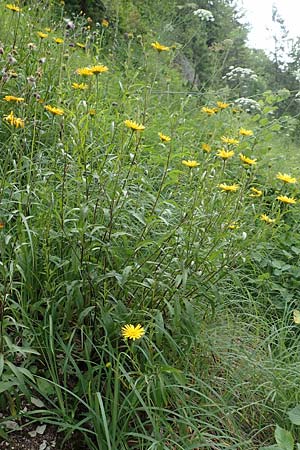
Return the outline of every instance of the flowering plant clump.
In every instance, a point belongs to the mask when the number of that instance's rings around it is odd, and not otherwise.
[[[202,21],[205,22],[212,22],[216,20],[211,12],[211,11],[204,9],[201,8],[196,10],[192,13],[196,16]]]

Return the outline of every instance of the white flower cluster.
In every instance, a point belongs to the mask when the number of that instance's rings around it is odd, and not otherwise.
[[[215,20],[213,15],[209,10],[203,9],[202,10],[201,8],[196,10],[192,13],[196,16],[202,21],[208,22],[212,22]]]
[[[257,113],[261,111],[261,108],[258,102],[254,100],[249,98],[241,97],[234,101],[234,104],[239,108],[246,112],[251,113]]]
[[[253,70],[248,68],[236,67],[231,66],[230,68],[229,66],[229,72],[226,73],[223,77],[223,78],[231,82],[250,81],[248,80],[257,81],[258,77],[257,76]]]
[[[297,81],[300,82],[300,70],[298,70],[293,73],[293,74]]]

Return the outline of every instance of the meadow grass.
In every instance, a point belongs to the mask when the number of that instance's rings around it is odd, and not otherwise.
[[[3,32],[1,122],[1,203],[0,406],[4,412],[2,437],[6,439],[5,422],[8,417],[32,422],[57,425],[63,436],[63,444],[79,433],[88,449],[253,449],[272,441],[274,425],[289,426],[282,414],[298,402],[298,329],[292,320],[292,313],[298,306],[298,216],[298,185],[291,180],[295,172],[276,178],[277,173],[293,168],[293,162],[269,167],[271,159],[267,149],[273,141],[275,149],[283,121],[269,116],[273,106],[254,116],[237,108],[220,93],[185,94],[180,77],[173,65],[172,43],[166,42],[164,51],[137,36],[118,37],[111,26],[90,24],[84,15],[66,19],[63,7],[56,5],[48,12],[48,2],[32,2],[17,12],[1,4],[0,25]],[[41,403],[25,412],[21,407],[33,397]],[[132,331],[124,336],[125,325]],[[134,334],[139,323],[142,331]]]

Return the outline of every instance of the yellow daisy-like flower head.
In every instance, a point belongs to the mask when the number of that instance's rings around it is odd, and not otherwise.
[[[24,102],[24,98],[20,97],[18,97],[10,95],[6,95],[3,99],[8,102],[14,102],[19,103]]]
[[[190,168],[195,168],[199,166],[200,164],[200,163],[194,160],[182,160],[182,164]]]
[[[86,45],[78,42],[77,41],[76,46],[82,49],[85,49],[86,47]]]
[[[88,89],[88,85],[85,83],[80,83],[80,84],[75,82],[73,84],[72,82],[72,87],[75,89],[81,90],[85,90]]]
[[[163,134],[164,133],[159,132],[158,134],[160,138],[161,141],[164,142],[169,142],[171,141],[171,137],[168,136]]]
[[[14,114],[12,110],[9,115],[5,116],[4,115],[4,120],[11,125],[17,128],[23,128],[25,127],[25,123],[23,119],[14,116]]]
[[[89,110],[88,113],[90,116],[95,116],[96,114],[96,109],[93,109],[93,108]]]
[[[235,151],[231,150],[220,149],[217,154],[217,156],[223,159],[224,160],[226,160],[234,156],[234,152]]]
[[[221,141],[229,145],[238,145],[239,143],[239,141],[237,139],[231,138],[224,136],[222,136],[221,139]]]
[[[125,120],[124,122],[125,126],[135,132],[141,132],[145,130],[145,126],[134,121],[130,120]]]
[[[123,326],[122,329],[121,333],[124,339],[130,339],[135,340],[140,339],[143,335],[144,337],[145,332],[144,328],[139,324],[138,324],[135,326],[131,324],[127,324]]]
[[[107,66],[103,65],[97,65],[90,67],[91,72],[95,75],[99,75],[98,74],[107,72],[109,70]]]
[[[21,8],[14,4],[6,4],[6,6],[5,4],[6,8],[14,12],[21,12],[22,10]]]
[[[239,226],[237,221],[234,221],[228,225],[228,229],[235,230],[233,229],[238,229],[241,227]]]
[[[261,214],[260,219],[262,221],[267,222],[265,223],[271,224],[275,223],[275,219],[271,219],[270,217],[265,214]]]
[[[239,185],[235,184],[231,185],[228,185],[224,183],[222,183],[217,186],[224,192],[235,192],[239,189]]]
[[[159,52],[159,53],[163,51],[169,51],[170,49],[170,47],[168,47],[159,43],[160,42],[156,41],[155,42],[151,44],[152,48],[153,48]]]
[[[48,34],[46,33],[44,33],[40,31],[38,32],[37,33],[38,37],[41,37],[39,38],[44,39],[48,37]]]
[[[215,108],[202,107],[201,111],[205,113],[209,116],[211,116],[215,114],[218,110],[219,109]]]
[[[263,191],[260,190],[255,188],[256,187],[251,187],[251,189],[250,189],[252,193],[251,192],[250,197],[261,197],[263,195]]]
[[[252,159],[246,156],[241,153],[238,155],[240,156],[240,160],[245,164],[249,165],[253,165],[257,164],[257,159]]]
[[[230,106],[229,103],[225,103],[225,102],[218,101],[217,103],[217,107],[220,109],[225,109],[229,107]]]
[[[287,174],[282,174],[280,171],[276,176],[276,178],[286,183],[290,183],[293,184],[297,182],[297,179]]]
[[[293,319],[294,323],[299,325],[300,323],[300,311],[298,310],[294,310],[293,313]]]
[[[61,38],[54,38],[54,42],[58,44],[61,44],[65,41]]]
[[[81,68],[78,68],[76,71],[77,74],[83,76],[93,76],[93,73],[89,67],[85,67]]]
[[[56,107],[52,107],[51,105],[45,105],[44,108],[49,112],[55,115],[60,115],[60,116],[64,115],[64,110],[60,108]]]
[[[201,147],[203,151],[207,153],[211,152],[212,149],[210,145],[206,143],[202,143]]]
[[[253,135],[253,131],[252,130],[248,130],[243,128],[240,128],[239,133],[242,136],[251,136]]]
[[[296,199],[293,197],[284,196],[282,195],[283,196],[278,196],[276,199],[284,203],[289,204],[296,204]]]
[[[109,21],[105,19],[102,19],[101,24],[103,27],[107,28],[109,25]]]

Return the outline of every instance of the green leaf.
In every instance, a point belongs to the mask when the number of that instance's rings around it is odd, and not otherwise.
[[[280,449],[285,450],[293,450],[294,448],[294,440],[292,434],[288,431],[284,429],[277,425],[276,424],[275,434],[275,438],[276,442],[280,448]]]
[[[289,411],[288,410],[288,415],[291,422],[295,425],[300,425],[300,405],[297,405],[297,406]]]

